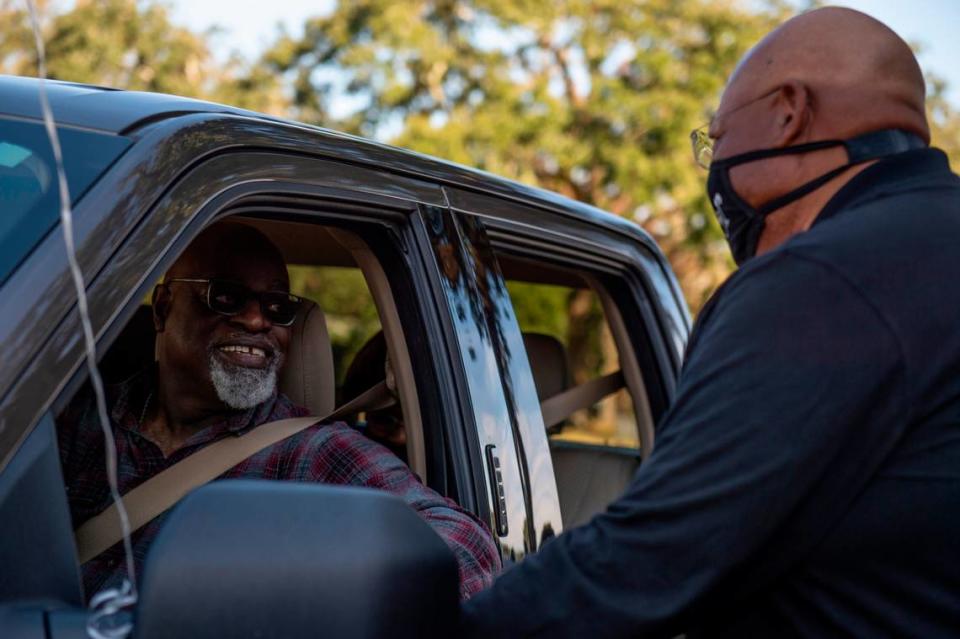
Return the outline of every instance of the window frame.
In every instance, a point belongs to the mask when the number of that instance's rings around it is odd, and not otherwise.
[[[658,425],[673,396],[679,371],[679,361],[672,355],[668,340],[657,317],[657,303],[640,265],[628,258],[609,251],[599,255],[595,245],[572,235],[551,238],[542,233],[534,234],[507,221],[488,221],[490,239],[496,251],[520,258],[542,262],[549,266],[579,273],[583,277],[592,277],[599,286],[594,288],[601,300],[614,303],[628,329],[633,353],[637,359],[644,382],[654,425]],[[629,330],[635,324],[643,327],[643,331]],[[611,238],[614,247],[620,240]]]
[[[491,225],[490,237],[496,251],[520,258],[537,261],[553,267],[575,272],[588,279],[593,279],[596,284],[591,286],[602,302],[608,324],[612,322],[607,305],[612,303],[627,327],[632,353],[638,364],[654,426],[658,425],[670,402],[675,385],[676,376],[679,372],[667,354],[667,346],[656,321],[648,290],[636,265],[626,260],[611,259],[609,254],[601,257],[593,254],[593,247],[570,236],[564,238],[562,247],[542,237],[531,238],[518,229],[505,230],[503,221]],[[639,321],[643,331],[629,330]],[[618,342],[618,350],[623,347]]]
[[[298,206],[289,206],[288,214],[315,222],[356,225],[358,208],[366,213],[365,225],[379,225],[406,257],[406,269],[392,269],[392,277],[399,270],[406,272],[414,290],[422,288],[424,257],[418,257],[416,233],[409,222],[419,200],[367,192],[357,185],[365,171],[354,166],[300,156],[287,159],[298,168],[311,168],[301,180],[266,180],[260,177],[270,173],[261,153],[237,154],[230,158],[222,156],[196,167],[141,219],[136,228],[120,244],[104,268],[87,284],[99,356],[103,354],[132,316],[152,285],[200,230],[231,212],[230,208],[245,198],[281,195],[298,201]],[[0,404],[0,414],[12,421],[28,421],[7,459],[11,459],[44,414],[61,409],[86,378],[75,309],[51,332],[20,378]],[[484,519],[489,514],[485,499],[477,499],[475,469],[457,463],[472,452],[448,449],[459,440],[447,436],[447,431],[468,429],[452,417],[443,398],[452,374],[441,358],[433,358],[430,364],[438,383],[417,384],[425,426],[428,416],[446,428],[425,436],[428,460],[443,460],[427,470],[433,487]],[[416,313],[422,320],[421,332],[437,334],[436,310],[421,293],[397,298],[397,302],[407,302],[404,313]],[[382,171],[368,170],[368,175],[377,176],[376,190],[385,191]],[[336,182],[347,172],[354,188],[343,188]],[[397,176],[397,180],[409,195],[411,178]],[[211,197],[204,197],[203,185],[213,185]],[[429,185],[420,185],[418,193],[429,192]],[[244,169],[256,174],[257,180],[244,175]],[[322,185],[306,181],[316,175]],[[178,191],[191,194],[178,200]],[[136,268],[122,273],[129,264]],[[289,168],[291,176],[299,173]]]
[[[559,444],[563,445],[617,449],[634,453],[645,458],[651,453],[654,438],[653,419],[647,394],[646,381],[636,356],[636,351],[619,307],[605,284],[611,281],[611,276],[595,272],[580,265],[574,267],[566,265],[562,266],[548,260],[535,261],[536,266],[578,279],[580,286],[575,287],[559,285],[570,291],[578,289],[589,291],[602,311],[604,327],[609,333],[617,352],[618,368],[624,378],[624,385],[620,390],[627,390],[635,416],[635,435],[637,439],[637,448],[596,443],[578,442],[550,439],[552,447]],[[522,259],[526,262],[535,262],[528,255],[497,249],[499,255]],[[507,281],[529,284],[535,286],[541,284],[536,281],[512,278]],[[587,381],[595,381],[606,373],[602,373]],[[615,394],[605,397],[603,401],[610,400]]]
[[[512,424],[513,415],[502,389],[480,388],[475,363],[478,358],[497,370],[500,383],[503,378],[496,362],[497,348],[486,339],[479,339],[475,356],[470,355],[470,346],[464,344],[463,323],[466,317],[459,317],[457,294],[443,271],[445,258],[456,256],[467,262],[469,251],[464,226],[470,222],[447,207],[421,205],[414,228],[425,260],[425,290],[438,310],[438,333],[444,337],[436,342],[443,350],[442,356],[448,361],[451,374],[447,388],[449,411],[458,415],[462,427],[449,432],[460,439],[452,449],[464,451],[460,463],[454,463],[454,469],[464,475],[464,484],[472,480],[475,501],[483,512],[482,518],[492,530],[505,565],[518,560],[537,547],[524,473],[527,459]],[[505,517],[500,516],[500,524],[506,523],[506,534],[499,530],[496,511],[498,500],[497,489],[493,484],[493,477],[501,478],[508,510]],[[491,446],[497,447],[496,453],[502,465],[499,473],[491,465]],[[498,320],[484,310],[475,320],[488,325]],[[470,268],[465,268],[460,281],[464,287],[472,286]],[[496,410],[507,417],[503,422],[491,418]],[[474,239],[486,240],[481,228]],[[447,255],[440,247],[440,243],[446,243]]]

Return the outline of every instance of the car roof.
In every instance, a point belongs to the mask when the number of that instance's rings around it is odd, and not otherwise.
[[[92,85],[48,79],[45,85],[51,108],[58,125],[96,130],[121,135],[150,122],[194,114],[239,116],[308,131],[313,135],[336,139],[341,148],[352,147],[350,153],[355,158],[368,157],[371,161],[402,173],[411,173],[451,183],[470,184],[492,194],[521,199],[613,229],[642,242],[664,260],[659,248],[645,230],[624,218],[547,190],[513,181],[481,170],[340,132],[247,110],[195,99],[164,94],[124,90]],[[40,120],[43,116],[39,96],[41,82],[38,78],[0,75],[0,115]]]
[[[235,113],[247,115],[261,115],[247,111],[204,101],[163,94],[121,90],[91,85],[51,80],[46,82],[46,91],[55,119],[62,125],[97,130],[119,134],[141,121],[157,117],[189,113]],[[39,93],[41,82],[38,78],[0,75],[0,114],[33,119],[43,118]]]

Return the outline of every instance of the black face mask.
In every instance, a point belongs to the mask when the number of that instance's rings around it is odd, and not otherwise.
[[[889,129],[869,133],[846,140],[827,140],[774,149],[766,149],[749,152],[711,162],[707,184],[707,192],[737,264],[741,265],[755,255],[759,239],[765,225],[765,219],[768,214],[812,192],[852,166],[867,161],[926,146],[922,139],[915,135],[901,130]],[[755,208],[738,195],[732,185],[729,170],[734,166],[776,156],[805,153],[837,146],[846,146],[848,157],[847,163],[780,196]]]

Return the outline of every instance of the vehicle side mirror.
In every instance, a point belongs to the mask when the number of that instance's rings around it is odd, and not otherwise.
[[[452,553],[443,540],[404,502],[393,495],[369,489],[275,481],[230,480],[212,483],[193,492],[176,507],[152,547],[144,569],[134,634],[137,639],[228,637],[300,637],[349,638],[453,636],[458,608],[458,570]]]

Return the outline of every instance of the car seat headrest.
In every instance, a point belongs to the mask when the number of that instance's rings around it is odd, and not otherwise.
[[[557,338],[547,335],[536,333],[523,333],[524,345],[526,349],[539,399],[542,401],[560,393],[570,387],[571,379],[569,364],[565,347]]]
[[[291,329],[289,345],[284,366],[280,375],[279,390],[290,398],[294,403],[307,408],[314,416],[324,416],[335,410],[335,381],[332,348],[323,311],[316,303],[305,300]]]

